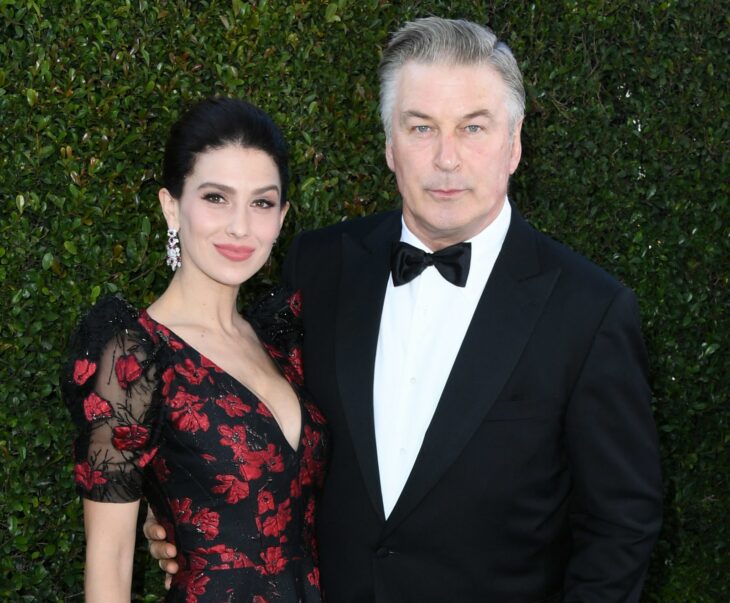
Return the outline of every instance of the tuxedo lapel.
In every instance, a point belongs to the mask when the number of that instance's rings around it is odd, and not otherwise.
[[[374,427],[373,396],[374,366],[382,308],[390,270],[389,261],[392,242],[399,240],[401,227],[399,212],[393,212],[370,233],[362,239],[344,233],[342,241],[342,272],[337,306],[336,337],[336,370],[342,403],[353,443],[369,496],[380,518],[384,519]]]
[[[504,243],[466,334],[411,473],[385,527],[386,534],[395,528],[436,483],[461,452],[484,419],[514,369],[557,279],[558,271],[541,271],[534,232],[513,208],[512,220]]]

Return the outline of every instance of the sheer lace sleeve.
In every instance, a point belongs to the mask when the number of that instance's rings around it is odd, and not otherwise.
[[[91,500],[113,502],[129,502],[141,497],[142,470],[155,454],[160,424],[158,417],[160,409],[159,368],[161,349],[140,325],[136,311],[120,298],[110,297],[100,301],[81,322],[71,339],[69,356],[62,378],[62,389],[64,400],[79,431],[74,445],[75,463],[74,477],[79,494]]]
[[[293,384],[300,386],[303,382],[301,346],[303,338],[303,324],[301,319],[302,307],[301,291],[291,293],[280,287],[276,287],[250,307],[246,313],[246,317],[269,352],[278,363],[287,379]]]

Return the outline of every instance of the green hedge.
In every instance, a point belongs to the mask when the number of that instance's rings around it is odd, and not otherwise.
[[[395,183],[385,166],[376,107],[378,53],[388,35],[407,19],[432,14],[488,22],[512,47],[524,70],[529,97],[522,164],[512,183],[512,198],[533,223],[600,263],[636,290],[640,298],[651,360],[666,484],[664,529],[653,558],[644,601],[667,603],[730,601],[729,499],[728,326],[728,146],[727,3],[703,0],[626,2],[601,0],[471,1],[300,0],[292,1],[0,0],[0,283],[0,459],[0,598],[4,601],[53,601],[81,597],[83,539],[81,505],[71,486],[70,424],[59,398],[57,379],[66,337],[81,312],[102,294],[121,290],[133,303],[145,305],[162,291],[168,278],[163,256],[164,226],[155,200],[162,148],[170,124],[189,102],[215,93],[248,97],[274,115],[290,141],[294,182],[283,246],[294,232],[397,205]],[[155,601],[160,577],[143,554],[136,565],[135,589]],[[275,279],[277,261],[254,287]]]

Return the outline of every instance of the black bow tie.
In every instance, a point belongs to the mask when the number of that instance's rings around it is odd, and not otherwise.
[[[464,287],[466,283],[470,265],[471,251],[471,243],[465,242],[450,246],[434,253],[427,253],[407,243],[399,242],[393,245],[391,257],[391,268],[394,286],[397,286],[408,283],[419,275],[429,266],[434,266],[446,280],[459,287]]]

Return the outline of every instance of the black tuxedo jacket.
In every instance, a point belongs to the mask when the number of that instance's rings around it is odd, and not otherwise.
[[[593,264],[534,230],[513,210],[509,231],[464,340],[413,469],[392,514],[385,520],[381,499],[373,419],[373,376],[380,317],[389,273],[389,246],[400,238],[401,212],[384,213],[297,236],[283,268],[286,285],[303,292],[305,383],[324,411],[331,427],[332,455],[318,516],[322,582],[328,603],[370,602],[509,603],[565,602],[598,603],[638,601],[651,550],[660,526],[661,485],[656,433],[651,413],[646,361],[634,295]]]

